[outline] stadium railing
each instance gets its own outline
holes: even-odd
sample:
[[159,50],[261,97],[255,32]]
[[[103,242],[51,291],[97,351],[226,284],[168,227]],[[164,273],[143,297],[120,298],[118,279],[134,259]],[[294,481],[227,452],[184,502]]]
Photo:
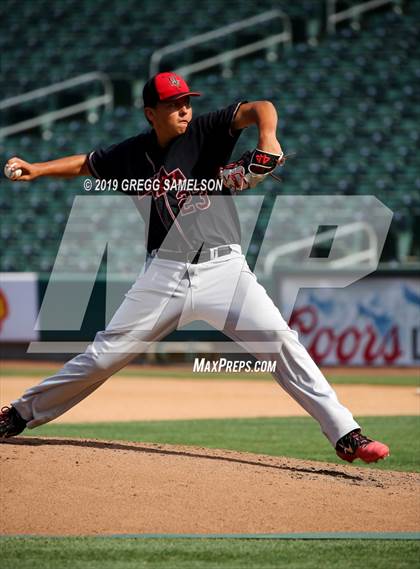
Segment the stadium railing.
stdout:
[[165,46],[155,51],[151,56],[149,68],[149,76],[155,75],[159,70],[159,64],[164,56],[188,49],[219,38],[231,35],[249,28],[257,26],[277,19],[281,19],[283,26],[283,33],[268,36],[259,41],[244,45],[239,48],[223,52],[214,57],[209,58],[202,60],[181,68],[184,75],[188,75],[197,71],[200,71],[221,63],[235,59],[266,48],[270,48],[282,42],[292,44],[292,35],[291,22],[289,16],[281,10],[276,9],[264,12],[255,16],[238,21],[218,28],[206,33],[193,36],[185,40],[173,43]]
[[326,28],[328,33],[334,33],[336,29],[336,24],[343,22],[347,20],[352,20],[352,25],[355,29],[359,29],[360,25],[359,21],[362,14],[379,8],[389,4],[394,4],[396,10],[401,11],[402,0],[371,0],[354,5],[342,11],[336,12],[336,8],[337,0],[326,0],[327,12],[327,17]]
[[81,85],[99,81],[102,85],[104,89],[104,94],[99,96],[91,97],[82,102],[54,110],[17,123],[9,125],[0,129],[0,138],[26,131],[36,127],[50,125],[57,120],[79,114],[82,112],[98,109],[100,106],[104,106],[108,109],[112,109],[114,98],[114,91],[112,83],[108,75],[101,72],[91,72],[60,82],[0,101],[0,112],[10,108],[64,91],[68,90]]

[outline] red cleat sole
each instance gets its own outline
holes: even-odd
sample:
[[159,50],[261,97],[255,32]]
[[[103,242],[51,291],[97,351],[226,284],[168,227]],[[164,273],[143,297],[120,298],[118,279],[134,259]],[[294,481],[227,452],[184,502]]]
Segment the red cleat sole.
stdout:
[[341,459],[351,463],[356,459],[360,459],[366,463],[375,463],[389,456],[390,452],[388,447],[382,443],[375,441],[373,441],[367,445],[358,448],[353,454],[349,454],[341,453],[337,451],[337,454]]

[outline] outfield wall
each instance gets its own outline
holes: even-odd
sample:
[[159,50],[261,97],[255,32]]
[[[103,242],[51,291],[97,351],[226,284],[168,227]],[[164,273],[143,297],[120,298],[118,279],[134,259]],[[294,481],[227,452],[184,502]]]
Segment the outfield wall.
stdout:
[[[291,314],[289,321],[291,327],[298,331],[301,340],[317,363],[326,366],[417,366],[420,362],[420,278],[411,272],[380,271],[344,288],[336,288],[340,275],[336,273],[313,275],[284,271],[276,274],[269,287],[273,298],[283,314]],[[92,340],[96,332],[106,326],[107,320],[105,306],[111,289],[113,304],[117,307],[132,283],[123,279],[107,279],[100,276],[89,286],[79,278],[70,278],[61,282],[63,294],[58,296],[54,306],[55,320],[61,323],[60,313],[68,307],[70,293],[86,305],[79,325],[70,330],[63,326],[56,329],[43,325],[42,321],[36,324],[38,314],[48,283],[48,275],[38,275],[34,273],[2,273],[0,277],[0,339],[3,357],[15,357],[26,352],[26,344],[31,341],[60,342],[88,342]],[[221,333],[204,326],[197,330],[180,330],[167,337],[167,342],[186,343],[193,340],[205,342],[226,342],[227,338]],[[300,288],[293,310],[290,309],[290,299],[296,297],[296,288]],[[314,276],[319,288],[313,288]],[[84,300],[81,294],[88,295]]]

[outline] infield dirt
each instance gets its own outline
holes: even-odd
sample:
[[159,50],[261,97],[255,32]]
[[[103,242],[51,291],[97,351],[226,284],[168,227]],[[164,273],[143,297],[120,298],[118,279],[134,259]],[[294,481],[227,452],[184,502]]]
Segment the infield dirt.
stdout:
[[19,437],[2,444],[0,499],[2,504],[0,528],[1,534],[76,535],[152,533],[260,533],[376,531],[381,532],[420,531],[419,500],[420,474],[342,467],[332,464],[203,448],[137,443]]
[[[153,444],[26,437],[18,437],[0,446],[0,534],[71,535],[160,533],[201,534],[335,532],[395,532],[420,530],[420,474],[384,471],[221,450]],[[276,383],[254,380],[241,381],[173,379],[148,377],[143,369],[140,378],[115,377],[57,421],[68,422],[127,420],[176,419],[222,417],[289,416],[305,414]],[[420,398],[415,387],[402,386],[336,385],[339,397],[357,415],[418,415]],[[8,402],[39,381],[33,377],[25,377],[23,368],[21,377],[1,377],[1,401]]]
[[[249,380],[177,379],[169,379],[154,377],[128,378],[115,377],[109,380],[91,395],[60,417],[54,422],[63,423],[95,422],[126,421],[262,417],[307,416],[306,411],[301,407],[274,381]],[[335,385],[334,388],[341,402],[359,416],[392,415],[417,415],[420,411],[420,398],[414,386]],[[6,403],[20,397],[24,390],[40,381],[30,377],[12,377],[0,379],[1,400]]]

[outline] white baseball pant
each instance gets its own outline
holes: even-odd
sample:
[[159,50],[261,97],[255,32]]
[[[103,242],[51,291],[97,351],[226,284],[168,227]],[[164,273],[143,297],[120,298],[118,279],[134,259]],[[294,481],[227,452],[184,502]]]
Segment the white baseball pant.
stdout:
[[333,446],[343,436],[359,426],[348,409],[339,402],[334,391],[298,339],[297,333],[289,328],[279,311],[247,265],[239,245],[231,245],[231,254],[202,263],[193,264],[154,257],[150,259],[105,330],[97,333],[93,342],[85,351],[65,364],[59,372],[33,387],[12,403],[31,428],[44,424],[58,417],[90,394],[137,355],[175,329],[195,320],[203,320],[224,333],[259,359],[276,361],[275,379],[291,397],[299,403],[320,425],[322,430]]

